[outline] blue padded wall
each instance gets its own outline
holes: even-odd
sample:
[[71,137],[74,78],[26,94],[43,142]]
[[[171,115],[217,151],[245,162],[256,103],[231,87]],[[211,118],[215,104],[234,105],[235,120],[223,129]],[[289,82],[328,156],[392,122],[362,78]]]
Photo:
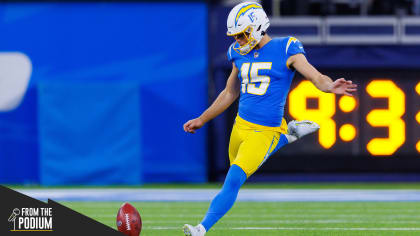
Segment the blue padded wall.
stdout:
[[[20,4],[0,4],[0,32],[8,37],[0,37],[0,52],[15,51],[26,54],[31,60],[33,69],[28,91],[21,106],[13,111],[0,114],[0,143],[0,183],[40,183],[49,185],[72,184],[137,184],[141,182],[203,182],[207,180],[205,128],[193,136],[185,134],[182,129],[183,123],[201,113],[207,106],[207,6],[202,3],[18,3]],[[25,175],[18,171],[24,169]]]

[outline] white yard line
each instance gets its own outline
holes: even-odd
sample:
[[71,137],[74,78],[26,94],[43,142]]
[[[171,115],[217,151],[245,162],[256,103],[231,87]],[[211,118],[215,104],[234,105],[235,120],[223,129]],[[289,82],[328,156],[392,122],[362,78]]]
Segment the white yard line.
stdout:
[[[209,201],[217,194],[219,190],[213,189],[15,189],[24,194],[40,200],[44,200],[51,199],[57,201]],[[242,201],[282,202],[293,201],[302,202],[309,201],[327,202],[334,201],[399,201],[420,201],[420,190],[363,190],[351,189],[319,190],[301,189],[297,190],[293,189],[245,189],[240,191],[237,201]]]
[[[419,224],[419,221],[392,221],[394,220],[386,221],[378,221],[370,220],[372,221],[350,220],[269,220],[257,223],[255,219],[251,220],[236,220],[234,221],[225,219],[223,222],[231,224],[229,225],[236,224],[261,225],[262,224],[266,225],[269,224],[334,224],[338,223],[343,224],[355,224],[353,223],[362,224],[373,224],[371,223],[379,224],[377,223],[386,224]],[[143,220],[142,222],[146,224],[181,224],[185,223],[185,220],[156,220],[158,221],[150,220]],[[115,218],[114,216],[112,217],[105,217],[108,218]]]
[[[334,216],[320,215],[315,216],[313,215],[303,215],[299,217],[295,215],[290,215],[286,214],[282,215],[278,215],[267,215],[259,216],[258,219],[264,219],[264,222],[274,221],[275,219],[282,218],[285,220],[290,219],[296,219],[297,222],[302,218],[322,218],[325,220],[331,220],[332,217],[334,221],[335,220],[341,220],[345,221],[348,219],[363,219],[363,222],[368,222],[369,219],[372,218],[372,215],[365,216],[367,215],[348,216],[350,217],[343,216],[339,216],[333,215]],[[406,218],[413,219],[406,222],[406,223],[411,222],[419,223],[420,221],[412,221],[420,219],[420,216],[407,215],[389,216],[381,216],[375,215],[375,221],[371,221],[374,222],[382,221],[385,223],[392,223],[405,222],[405,221],[397,219]],[[169,219],[176,217],[180,217],[184,219],[187,218],[202,218],[204,214],[177,214],[175,215],[173,214],[168,216],[164,215],[160,216],[148,215],[147,218],[152,221],[156,221],[154,219],[160,220]],[[235,221],[242,221],[250,217],[246,215],[227,215],[223,218],[227,220],[235,219]],[[95,218],[100,217],[108,218],[108,216],[105,216],[93,214],[85,214],[91,217]],[[347,221],[351,223],[351,220]]]
[[340,231],[420,231],[420,228],[349,228],[341,227],[337,228],[333,227],[326,227],[322,228],[312,227],[235,227],[237,228],[232,228],[230,229],[237,230],[312,230],[316,231],[320,230],[325,231],[335,230]]
[[[303,231],[301,230],[316,231],[420,231],[420,228],[377,228],[379,227],[373,228],[356,228],[336,227],[338,228],[332,227],[278,227],[236,227],[232,228],[224,227],[215,227],[214,230],[290,230],[296,230]],[[143,227],[144,229],[157,230],[164,230],[181,229],[181,227],[161,227],[158,226],[154,227]]]

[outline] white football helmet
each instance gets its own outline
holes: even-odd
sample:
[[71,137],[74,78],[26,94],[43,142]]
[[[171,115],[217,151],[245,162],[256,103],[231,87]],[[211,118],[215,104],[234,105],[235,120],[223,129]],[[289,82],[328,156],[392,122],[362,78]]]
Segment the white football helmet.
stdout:
[[269,20],[265,12],[260,4],[256,2],[245,2],[237,5],[230,11],[227,21],[227,36],[233,36],[241,34],[244,34],[247,39],[247,43],[241,47],[237,42],[234,47],[234,50],[243,55],[248,53],[260,42],[269,26]]

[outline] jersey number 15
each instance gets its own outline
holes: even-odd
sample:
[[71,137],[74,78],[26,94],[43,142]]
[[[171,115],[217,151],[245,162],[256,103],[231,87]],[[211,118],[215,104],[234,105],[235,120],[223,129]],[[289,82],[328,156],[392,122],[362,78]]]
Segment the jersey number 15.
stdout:
[[[264,69],[266,70],[270,70],[272,66],[272,62],[256,62],[254,63],[243,63],[241,67],[241,75],[242,79],[241,88],[242,93],[248,93],[256,95],[263,95],[265,94],[270,83],[270,77],[265,75],[258,75],[258,70]],[[257,88],[256,83],[261,83]]]

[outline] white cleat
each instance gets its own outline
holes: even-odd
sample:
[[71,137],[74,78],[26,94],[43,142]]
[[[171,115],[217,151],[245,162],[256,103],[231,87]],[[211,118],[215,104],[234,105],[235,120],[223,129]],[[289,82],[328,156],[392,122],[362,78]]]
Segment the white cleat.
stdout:
[[203,225],[200,224],[196,226],[188,225],[190,224],[185,224],[183,227],[184,235],[187,236],[204,236],[206,232],[206,231]]
[[288,123],[288,132],[289,132],[286,136],[288,139],[289,143],[290,143],[304,136],[317,131],[320,127],[318,124],[312,121],[308,120],[299,121],[293,120]]

